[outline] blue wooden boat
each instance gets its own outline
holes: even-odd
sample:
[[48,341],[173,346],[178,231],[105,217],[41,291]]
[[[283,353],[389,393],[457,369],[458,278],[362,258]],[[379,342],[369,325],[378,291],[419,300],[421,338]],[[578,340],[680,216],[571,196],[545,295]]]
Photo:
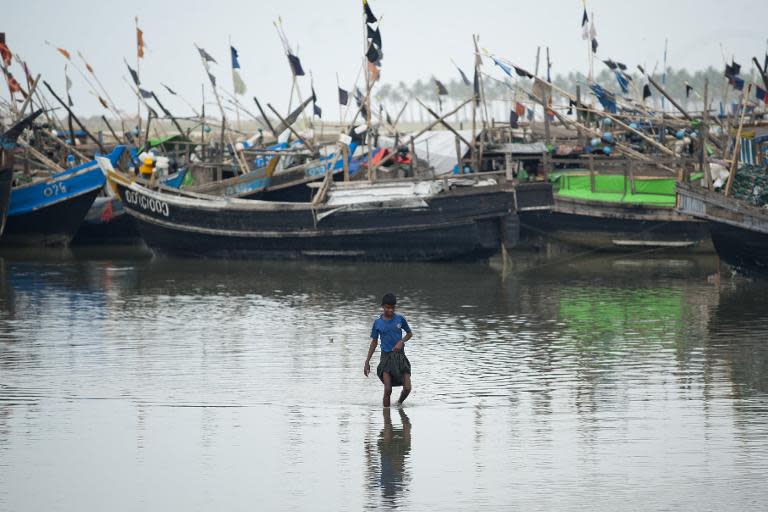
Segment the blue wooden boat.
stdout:
[[[77,231],[95,199],[105,184],[105,177],[96,161],[94,160],[68,170],[57,173],[45,178],[18,185],[12,188],[5,233],[0,243],[1,247],[22,247],[67,246]],[[125,150],[125,146],[117,146],[107,157],[115,164]]]
[[19,136],[43,111],[39,109],[12,126],[6,131],[0,134],[0,237],[4,231],[8,212],[10,205],[11,191],[13,175],[13,155],[12,150],[16,148],[17,140]]

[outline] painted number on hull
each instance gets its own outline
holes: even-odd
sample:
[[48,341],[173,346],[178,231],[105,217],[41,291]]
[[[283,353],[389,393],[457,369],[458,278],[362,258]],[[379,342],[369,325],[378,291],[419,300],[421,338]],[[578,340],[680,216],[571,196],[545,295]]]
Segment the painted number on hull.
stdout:
[[67,186],[63,183],[53,183],[53,184],[46,186],[43,191],[43,195],[47,198],[58,196],[58,195],[67,193]]
[[169,205],[164,201],[138,194],[139,193],[129,190],[125,190],[125,201],[129,204],[136,206],[143,210],[169,217]]

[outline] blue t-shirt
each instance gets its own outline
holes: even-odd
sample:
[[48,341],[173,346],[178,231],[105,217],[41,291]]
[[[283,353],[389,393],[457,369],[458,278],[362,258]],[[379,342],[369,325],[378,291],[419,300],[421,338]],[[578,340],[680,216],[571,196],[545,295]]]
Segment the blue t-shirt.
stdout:
[[403,338],[402,332],[411,333],[411,330],[404,316],[395,313],[391,319],[387,320],[380,316],[374,322],[371,333],[371,339],[375,339],[380,340],[382,352],[391,352],[397,342]]

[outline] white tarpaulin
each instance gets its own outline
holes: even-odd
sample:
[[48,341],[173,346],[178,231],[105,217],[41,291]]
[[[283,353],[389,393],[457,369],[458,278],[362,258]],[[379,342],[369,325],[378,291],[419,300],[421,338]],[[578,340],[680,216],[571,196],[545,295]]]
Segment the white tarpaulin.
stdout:
[[[434,169],[436,175],[451,174],[457,165],[456,136],[453,132],[446,130],[435,130],[426,132],[414,140],[417,159],[428,162],[428,165]],[[395,138],[381,136],[378,143],[382,147],[393,147]],[[471,130],[459,130],[458,133],[467,140],[472,140]],[[469,146],[463,142],[460,142],[460,150],[463,157],[469,149]],[[406,135],[400,138],[401,145],[405,145],[410,139],[410,135]]]

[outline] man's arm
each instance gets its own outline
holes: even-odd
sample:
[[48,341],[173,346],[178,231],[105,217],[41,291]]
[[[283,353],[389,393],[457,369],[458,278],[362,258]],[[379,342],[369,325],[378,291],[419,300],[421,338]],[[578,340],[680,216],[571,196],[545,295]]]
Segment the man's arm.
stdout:
[[404,347],[405,342],[409,341],[412,337],[412,331],[408,331],[410,332],[406,332],[406,334],[401,340],[397,342],[393,348],[394,351],[401,351]]
[[366,360],[364,364],[364,376],[368,377],[370,370],[370,360],[377,347],[378,343],[378,339],[371,339],[371,340]]

